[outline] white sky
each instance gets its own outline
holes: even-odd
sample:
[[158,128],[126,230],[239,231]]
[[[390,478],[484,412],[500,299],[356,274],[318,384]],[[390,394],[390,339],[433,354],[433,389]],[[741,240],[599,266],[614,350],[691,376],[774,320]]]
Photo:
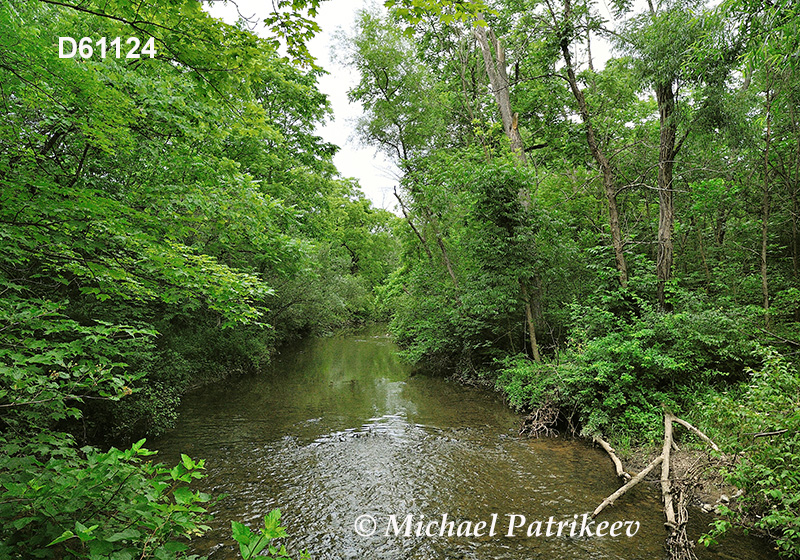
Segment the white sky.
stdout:
[[[321,28],[322,32],[309,43],[311,54],[316,57],[318,64],[330,73],[319,80],[319,89],[329,97],[334,117],[316,132],[325,140],[341,147],[333,162],[343,177],[352,177],[358,179],[362,189],[375,206],[391,210],[397,205],[392,192],[400,171],[381,154],[377,153],[374,148],[359,146],[354,136],[354,121],[361,113],[361,106],[347,102],[347,91],[357,83],[358,77],[355,73],[331,62],[332,36],[339,27],[349,34],[352,30],[357,10],[368,5],[368,0],[332,0],[322,3],[316,20]],[[269,0],[237,0],[236,4],[219,2],[208,8],[209,13],[232,24],[238,19],[237,8],[241,15],[260,23],[273,10]]]

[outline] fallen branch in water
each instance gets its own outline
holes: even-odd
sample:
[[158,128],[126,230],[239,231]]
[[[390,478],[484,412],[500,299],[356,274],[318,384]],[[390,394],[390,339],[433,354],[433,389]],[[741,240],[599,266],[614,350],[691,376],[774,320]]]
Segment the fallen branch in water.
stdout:
[[596,435],[594,438],[594,442],[600,445],[608,454],[615,466],[617,476],[627,481],[631,480],[631,475],[624,471],[621,460],[619,458],[616,454],[614,449],[604,440]]
[[686,507],[686,488],[679,484],[676,491],[676,527],[667,538],[666,545],[669,555],[670,560],[696,560],[696,556],[694,553],[694,544],[688,537],[686,533],[686,527],[688,523],[688,511]]
[[[707,436],[694,426],[665,410],[664,417],[664,439],[661,454],[650,463],[647,467],[608,497],[594,510],[591,517],[594,518],[601,512],[641,481],[658,465],[662,465],[660,480],[662,498],[664,505],[665,525],[670,532],[666,541],[668,556],[672,560],[696,560],[693,543],[686,534],[686,525],[688,521],[688,514],[686,507],[685,483],[677,481],[674,485],[670,473],[670,465],[671,451],[678,448],[673,439],[673,424],[677,423],[696,435],[718,453],[720,448]],[[623,476],[624,470],[611,445],[597,436],[593,440],[603,447],[614,462],[619,477]],[[771,435],[779,435],[782,431],[751,434],[755,437]],[[677,496],[677,516],[675,505],[675,496]]]
[[611,505],[620,497],[646,477],[652,470],[662,462],[663,456],[659,455],[655,460],[651,462],[648,466],[619,489],[604,500],[594,511],[591,517],[594,518],[609,505]]
[[660,480],[666,520],[665,524],[674,532],[677,528],[672,498],[670,479],[670,455],[672,447],[672,424],[674,417],[669,412],[665,412],[664,417],[664,441],[662,453],[662,468]]

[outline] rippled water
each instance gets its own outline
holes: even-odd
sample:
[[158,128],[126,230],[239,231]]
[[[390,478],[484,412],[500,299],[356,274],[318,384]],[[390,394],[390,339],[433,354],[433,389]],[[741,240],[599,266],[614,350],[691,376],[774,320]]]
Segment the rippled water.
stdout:
[[[208,476],[199,484],[204,491],[228,495],[211,508],[215,515],[212,531],[193,546],[213,559],[238,558],[230,533],[231,519],[257,527],[266,513],[279,506],[291,551],[307,548],[315,559],[556,559],[662,559],[665,533],[656,489],[641,485],[604,512],[597,520],[639,522],[634,536],[596,537],[581,536],[581,518],[618,487],[612,465],[604,453],[580,441],[557,438],[534,440],[516,438],[518,419],[494,394],[438,378],[415,376],[397,358],[385,331],[375,327],[360,333],[307,341],[283,354],[267,372],[203,388],[185,398],[177,428],[168,436],[152,443],[163,461],[175,461],[181,452],[206,460]],[[766,543],[756,539],[737,538],[715,552],[700,550],[700,558],[749,560],[773,558]],[[376,520],[376,533],[371,536],[358,536],[354,524],[364,514]],[[710,519],[693,510],[695,538]],[[535,521],[542,522],[540,536],[527,536],[526,528]],[[565,524],[557,537],[557,523],[576,520],[575,531]],[[440,537],[443,514],[451,522]],[[395,536],[390,517],[394,516],[401,535]],[[359,527],[370,529],[369,519],[361,518]],[[408,514],[411,536],[404,535]],[[512,514],[516,526],[508,537]],[[554,521],[547,537],[547,520]],[[495,535],[488,535],[493,518]]]

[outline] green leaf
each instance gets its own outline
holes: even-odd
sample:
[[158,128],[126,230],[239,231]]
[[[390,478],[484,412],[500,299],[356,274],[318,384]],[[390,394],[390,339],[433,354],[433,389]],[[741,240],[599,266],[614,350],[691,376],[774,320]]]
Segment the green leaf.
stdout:
[[67,540],[74,537],[75,535],[71,530],[65,531],[58,537],[49,543],[47,546],[52,546],[59,543]]
[[140,531],[138,531],[132,528],[128,528],[120,532],[115,533],[105,538],[110,542],[117,542],[123,540],[133,540],[138,539],[141,535]]
[[175,498],[176,503],[181,505],[186,504],[192,503],[194,500],[194,494],[189,488],[185,487],[179,487],[174,490],[173,494]]

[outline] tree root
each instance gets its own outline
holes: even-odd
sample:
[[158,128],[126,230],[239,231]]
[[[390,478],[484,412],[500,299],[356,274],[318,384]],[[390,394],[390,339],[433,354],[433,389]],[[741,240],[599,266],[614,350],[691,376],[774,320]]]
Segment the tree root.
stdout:
[[661,482],[662,498],[664,505],[664,509],[666,520],[665,524],[674,531],[677,526],[674,511],[670,477],[670,458],[673,440],[672,432],[674,416],[668,412],[664,413],[664,441],[662,453],[662,461]]
[[551,436],[558,435],[554,427],[558,420],[559,414],[559,408],[549,401],[533,411],[527,416],[523,420],[519,430],[519,435],[526,435],[530,437]]
[[667,537],[666,546],[669,560],[698,560],[694,552],[695,543],[688,538],[686,531],[686,527],[688,523],[688,512],[686,506],[686,496],[687,494],[685,485],[677,485],[675,492],[676,514],[676,525]]

